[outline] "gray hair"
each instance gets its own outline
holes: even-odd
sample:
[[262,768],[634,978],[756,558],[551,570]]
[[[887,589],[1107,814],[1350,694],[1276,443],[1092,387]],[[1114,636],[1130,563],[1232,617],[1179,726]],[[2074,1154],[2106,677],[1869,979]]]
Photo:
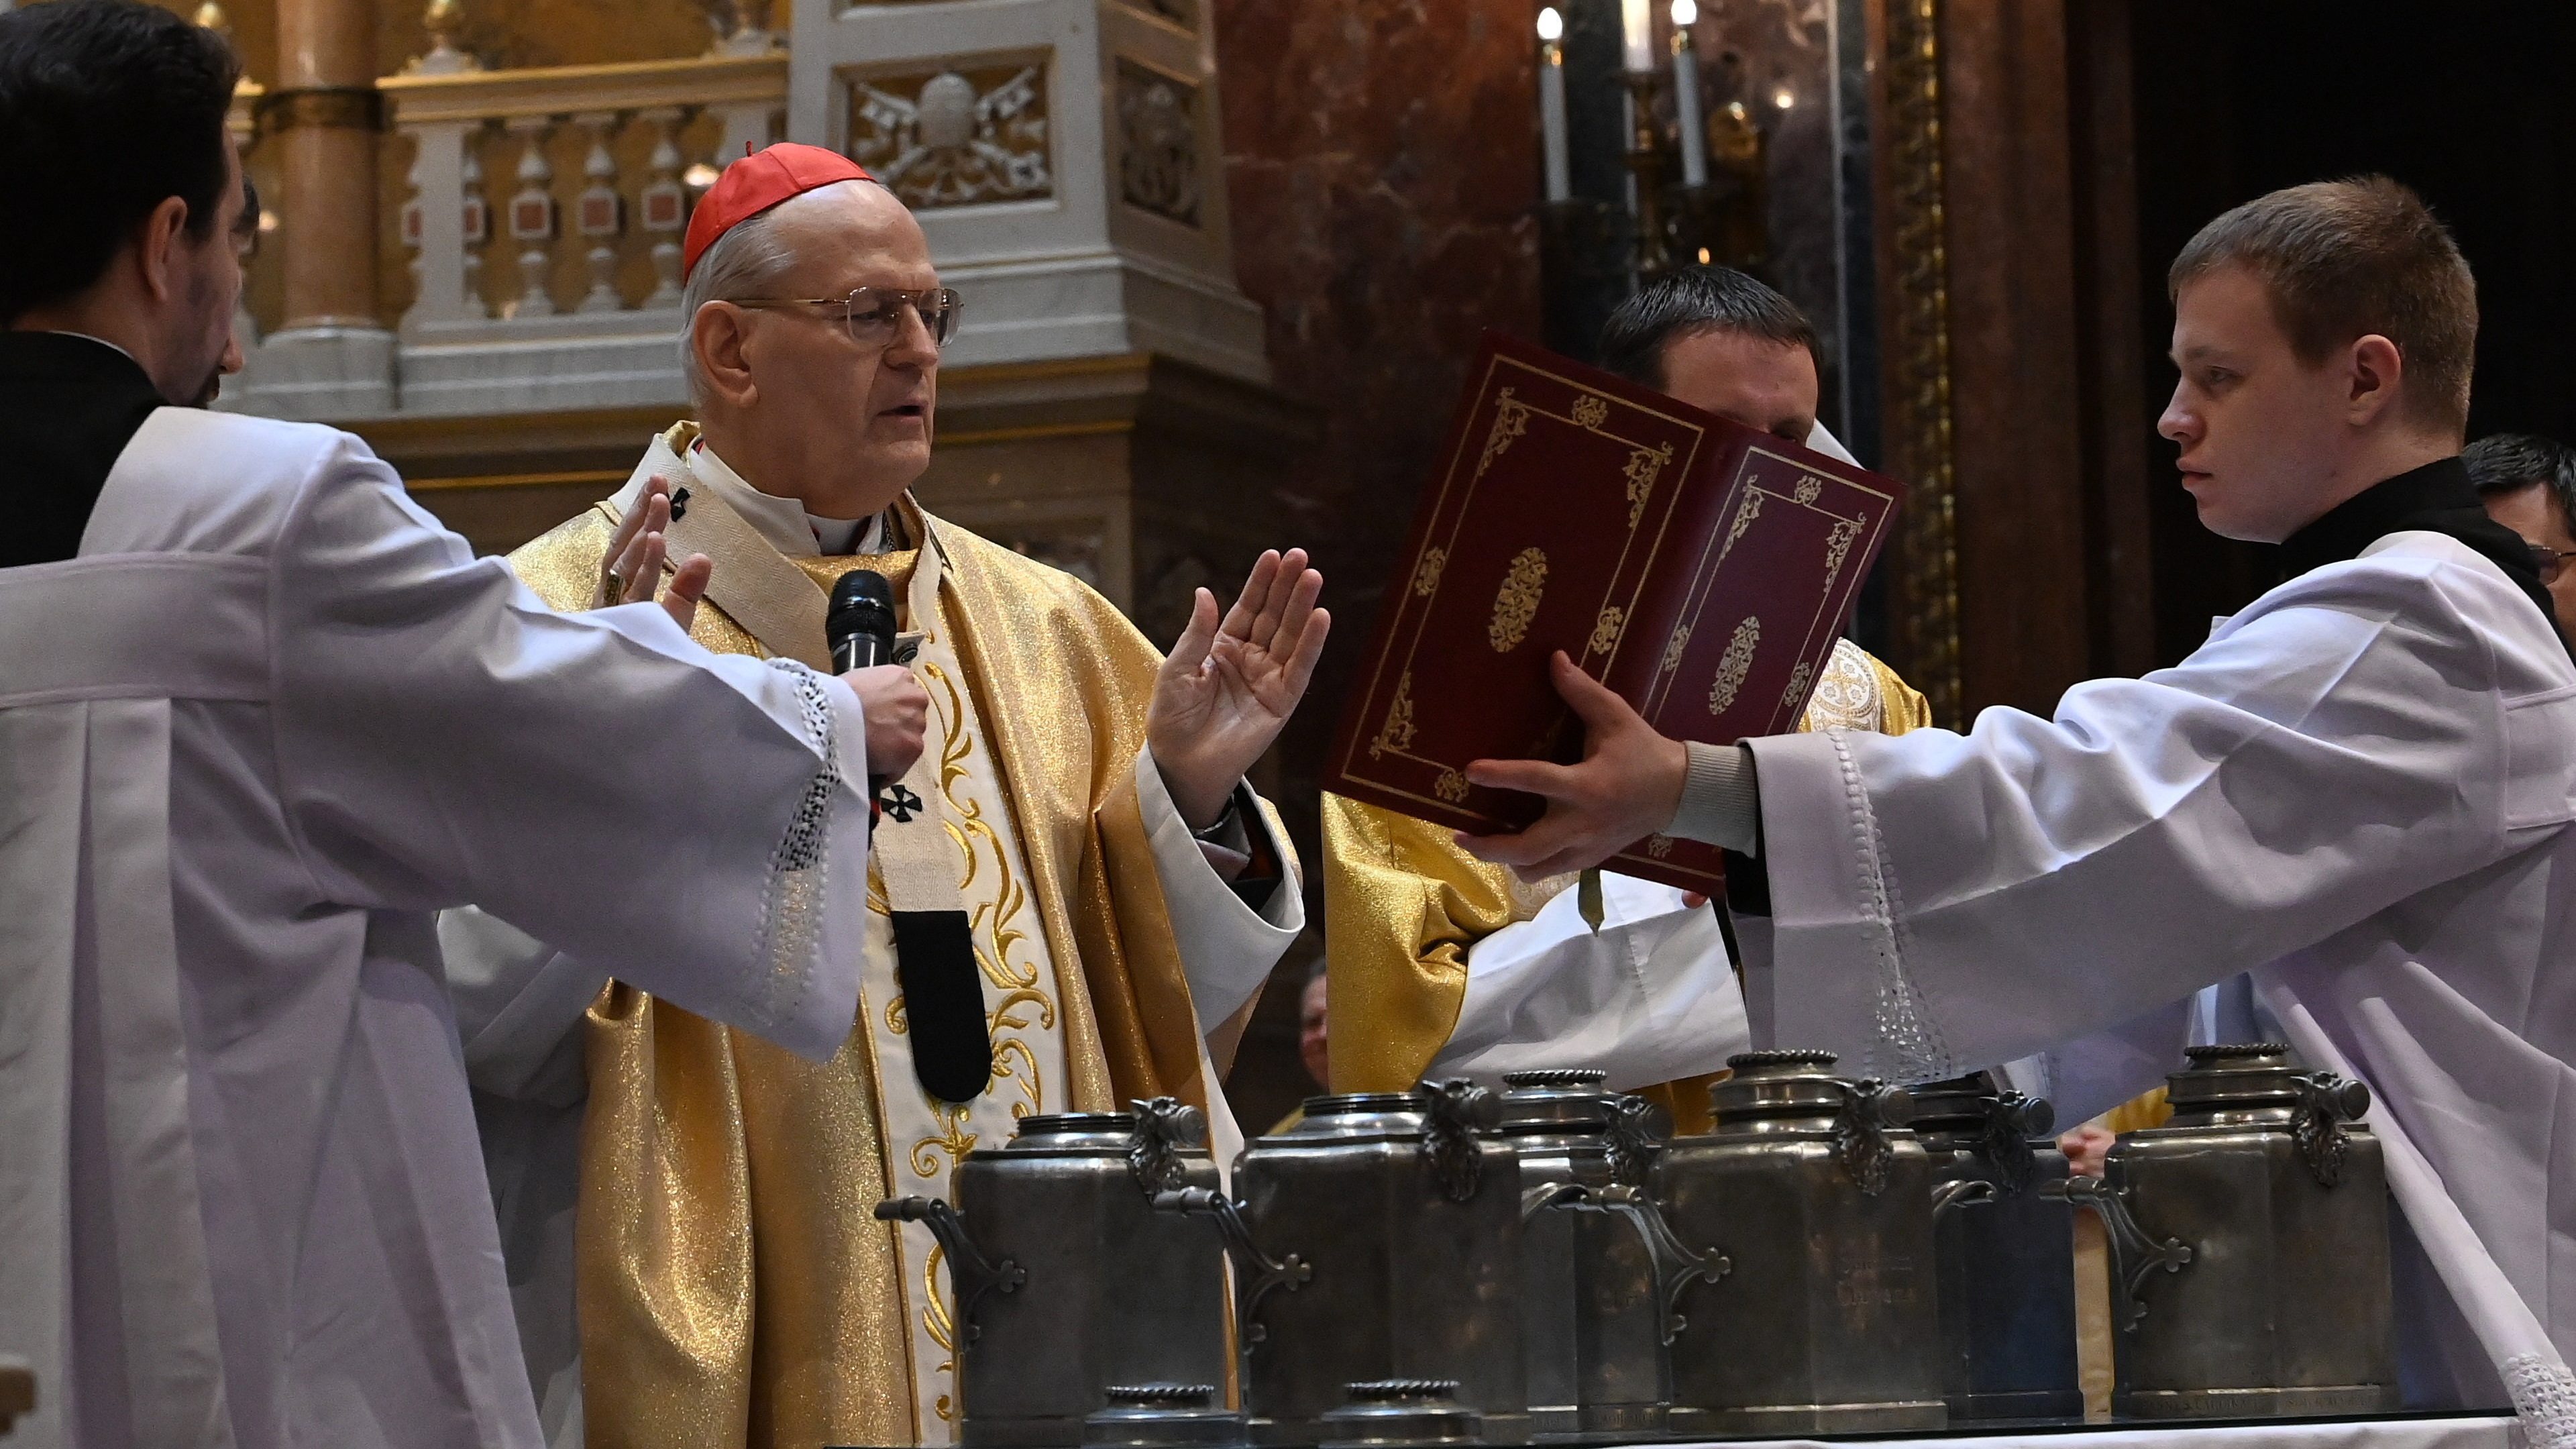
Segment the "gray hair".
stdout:
[[703,411],[709,396],[708,384],[694,350],[694,319],[708,302],[756,299],[775,287],[796,262],[792,251],[774,231],[775,206],[734,225],[710,244],[688,276],[681,296],[682,329],[678,340],[682,372],[693,407]]

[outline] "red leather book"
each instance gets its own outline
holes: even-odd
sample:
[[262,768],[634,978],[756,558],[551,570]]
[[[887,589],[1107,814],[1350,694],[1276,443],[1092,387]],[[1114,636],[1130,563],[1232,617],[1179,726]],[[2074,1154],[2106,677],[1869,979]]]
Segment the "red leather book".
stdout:
[[[1548,681],[1547,660],[1557,648],[1622,696],[1667,737],[1718,744],[1794,729],[1901,502],[1895,481],[1699,411],[1632,383],[1499,334],[1487,334],[1344,713],[1324,788],[1476,834],[1518,830],[1539,816],[1538,798],[1469,785],[1463,768],[1474,759],[1579,758],[1583,731]],[[1714,892],[1724,884],[1720,850],[1659,835],[1633,844],[1606,868],[1688,889]]]

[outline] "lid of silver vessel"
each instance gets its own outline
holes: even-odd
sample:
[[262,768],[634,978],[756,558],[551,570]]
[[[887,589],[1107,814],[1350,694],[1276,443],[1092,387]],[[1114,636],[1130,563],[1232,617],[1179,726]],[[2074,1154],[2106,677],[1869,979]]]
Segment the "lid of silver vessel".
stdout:
[[1856,1104],[1881,1126],[1905,1127],[1914,1115],[1912,1099],[1904,1089],[1874,1082],[1853,1082],[1835,1076],[1830,1069],[1838,1058],[1834,1052],[1809,1049],[1782,1049],[1737,1053],[1728,1059],[1731,1076],[1709,1087],[1710,1101],[1719,1134],[1731,1129],[1830,1130]]
[[1456,1402],[1457,1380],[1392,1379],[1349,1384],[1349,1402],[1322,1415],[1319,1449],[1430,1449],[1434,1446],[1469,1446],[1482,1444],[1482,1416]]
[[2186,1050],[2190,1066],[2168,1075],[2168,1099],[2173,1109],[2172,1126],[2202,1125],[2220,1119],[2286,1125],[2305,1108],[2323,1108],[2344,1121],[2358,1120],[2368,1109],[2371,1094],[2365,1084],[2307,1070],[2285,1042],[2200,1045]]
[[1908,1127],[1925,1138],[1928,1146],[1947,1148],[1971,1147],[1988,1136],[2007,1132],[2026,1138],[2044,1135],[2055,1125],[2054,1107],[2045,1099],[2027,1096],[2004,1088],[1991,1072],[1979,1072],[1906,1088],[1914,1110]]
[[1663,1141],[1671,1135],[1671,1116],[1662,1106],[1637,1096],[1606,1090],[1606,1073],[1597,1069],[1566,1068],[1517,1071],[1504,1074],[1506,1089],[1500,1105],[1500,1130],[1527,1155],[1534,1152],[1543,1157],[1567,1151],[1602,1153],[1614,1178],[1642,1184]]
[[1244,1416],[1219,1406],[1213,1385],[1156,1383],[1108,1387],[1104,1392],[1106,1405],[1085,1418],[1083,1445],[1088,1449],[1240,1449],[1248,1443]]

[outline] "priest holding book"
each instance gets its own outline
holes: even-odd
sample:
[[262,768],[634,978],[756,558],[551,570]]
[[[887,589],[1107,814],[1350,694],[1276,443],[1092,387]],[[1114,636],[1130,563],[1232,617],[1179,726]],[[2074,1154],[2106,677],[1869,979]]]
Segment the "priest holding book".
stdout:
[[[1745,1044],[1745,1026],[1725,943],[1716,916],[1683,889],[1604,871],[1598,931],[1582,918],[1572,872],[1525,874],[1475,859],[1453,841],[1450,829],[1337,794],[1323,800],[1334,1091],[1405,1090],[1424,1077],[1464,1073],[1490,1079],[1519,1068],[1601,1066],[1619,1089],[1649,1088],[1685,1128],[1706,1120],[1705,1094],[1693,1085]],[[1616,311],[1601,336],[1604,364],[1627,379],[1761,432],[1847,458],[1819,423],[1815,332],[1791,302],[1761,282],[1729,268],[1684,268],[1648,284]],[[1805,712],[1804,725],[1902,733],[1929,721],[1922,697],[1856,644],[1837,643]]]
[[[1767,881],[1768,917],[1740,916],[1756,1042],[1836,1049],[1854,1071],[1924,1081],[2120,1026],[2242,971],[2308,1064],[2365,1080],[2403,1225],[2395,1249],[2402,1382],[2413,1405],[2514,1403],[2536,1443],[2574,1444],[2576,1306],[2558,1278],[2576,1218],[2576,1162],[2565,1153],[2576,1096],[2576,674],[2523,541],[2487,518],[2460,459],[2478,318],[2474,283],[2452,240],[2411,191],[2382,177],[2280,190],[2210,222],[2173,263],[2175,393],[2162,421],[2204,525],[2231,538],[2280,543],[2290,579],[2226,620],[2178,667],[2071,689],[2051,719],[1990,707],[1967,735],[1928,729],[1900,739],[1841,730],[1684,748],[1563,664],[1559,683],[1590,723],[1592,753],[1580,765],[1480,761],[1470,778],[1547,797],[1547,816],[1521,834],[1462,841],[1481,858],[1546,873],[1596,862],[1648,830],[1685,829],[1742,854],[1738,882]],[[2182,1041],[2169,1030],[2130,1090],[2178,1062]]]

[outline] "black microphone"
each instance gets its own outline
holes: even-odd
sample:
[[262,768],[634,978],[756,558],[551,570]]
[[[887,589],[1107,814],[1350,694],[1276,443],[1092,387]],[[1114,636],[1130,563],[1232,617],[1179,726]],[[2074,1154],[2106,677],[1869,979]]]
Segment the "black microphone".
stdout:
[[832,591],[827,611],[826,632],[835,672],[844,673],[893,662],[898,627],[891,588],[885,576],[870,570],[855,569],[841,576]]

